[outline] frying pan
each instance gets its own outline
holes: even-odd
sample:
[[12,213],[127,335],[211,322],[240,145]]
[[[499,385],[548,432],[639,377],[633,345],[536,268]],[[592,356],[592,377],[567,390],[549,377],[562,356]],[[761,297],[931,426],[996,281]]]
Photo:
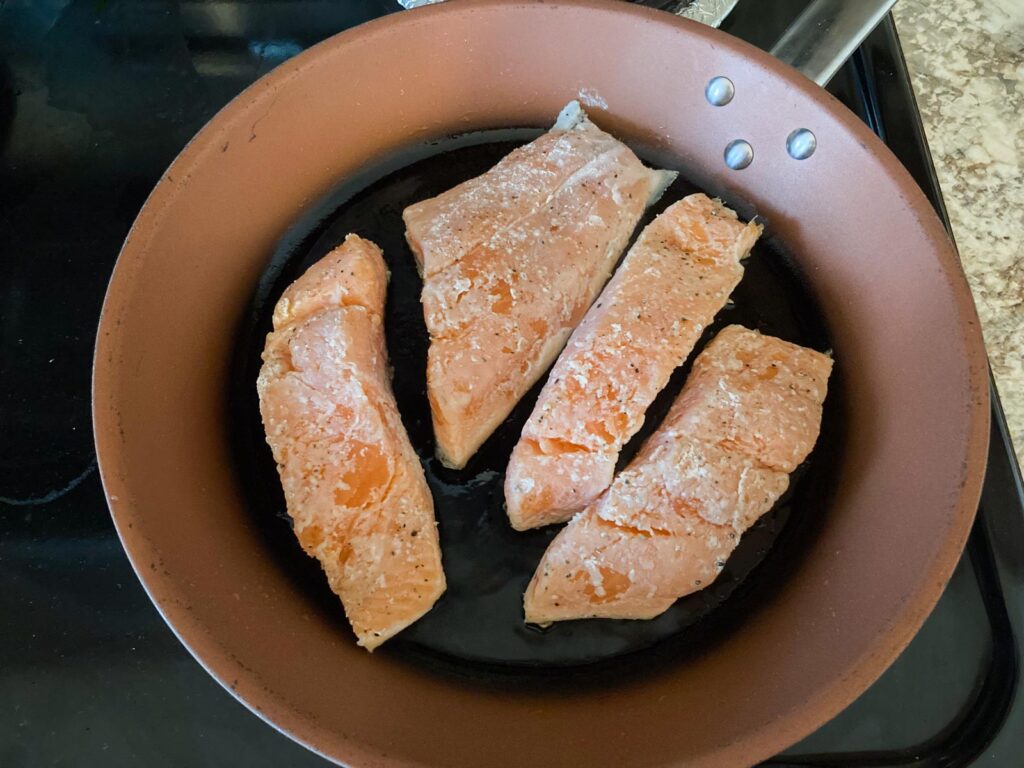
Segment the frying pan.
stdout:
[[[253,711],[300,742],[334,760],[358,766],[743,765],[767,758],[812,731],[861,693],[903,649],[936,602],[961,552],[980,493],[987,439],[987,365],[971,297],[947,234],[910,177],[878,139],[812,81],[770,56],[714,30],[624,2],[452,2],[390,16],[334,37],[284,64],[231,101],[186,147],[153,190],[126,241],[108,290],[99,329],[94,372],[94,421],[101,472],[115,524],[139,578],[174,631],[205,668]],[[506,595],[543,540],[499,534],[500,500],[479,490],[497,486],[521,414],[513,416],[462,475],[443,475],[430,460],[429,416],[422,407],[422,327],[397,218],[401,201],[451,183],[547,126],[567,100],[584,95],[596,122],[628,142],[648,161],[678,167],[687,181],[673,195],[696,186],[765,221],[767,246],[753,257],[737,298],[734,318],[833,352],[837,363],[821,443],[783,512],[769,515],[758,544],[717,595],[711,587],[653,631],[645,622],[579,622],[547,635],[501,625]],[[435,490],[451,590],[430,616],[372,656],[354,646],[338,607],[278,516],[279,496],[254,415],[253,369],[274,294],[348,227],[382,240],[394,276],[386,322],[400,408]],[[791,36],[781,50],[824,79],[855,35],[836,25],[824,48]],[[494,625],[498,634],[480,636],[473,627]]]

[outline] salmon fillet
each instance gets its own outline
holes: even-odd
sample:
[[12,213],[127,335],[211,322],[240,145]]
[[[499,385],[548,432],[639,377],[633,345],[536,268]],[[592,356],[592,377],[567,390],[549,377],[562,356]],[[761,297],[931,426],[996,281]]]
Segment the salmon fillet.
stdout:
[[438,456],[447,466],[461,468],[551,363],[608,278],[644,209],[660,195],[676,174],[647,169],[626,146],[594,126],[574,101],[565,109],[551,131],[508,155],[489,171],[434,198],[408,207],[403,213],[407,239],[423,275],[422,304],[430,338],[427,378]]
[[359,644],[370,651],[426,613],[446,589],[432,499],[423,471],[403,426],[390,385],[382,315],[389,276],[378,246],[351,234],[341,244],[288,287],[275,307],[272,332],[268,335],[257,385],[266,437],[276,460],[294,530],[304,551],[320,561],[333,591],[340,597]]
[[743,276],[741,262],[761,233],[761,225],[739,222],[735,212],[703,194],[693,194],[672,205],[647,226],[561,353],[513,452],[506,475],[505,492],[509,520],[517,531],[564,521],[593,502],[610,485],[620,450],[644,423],[644,413],[677,367],[685,361],[705,328],[713,319]]
[[599,500],[575,516],[550,544],[525,592],[524,603],[526,622],[544,624],[561,620],[597,617],[646,620],[663,613],[676,599],[706,587],[716,578],[744,532],[771,507],[788,486],[788,475],[807,457],[817,439],[832,361],[829,356],[743,328],[731,325],[720,333],[696,359],[693,371],[662,425],[646,442],[636,457]]

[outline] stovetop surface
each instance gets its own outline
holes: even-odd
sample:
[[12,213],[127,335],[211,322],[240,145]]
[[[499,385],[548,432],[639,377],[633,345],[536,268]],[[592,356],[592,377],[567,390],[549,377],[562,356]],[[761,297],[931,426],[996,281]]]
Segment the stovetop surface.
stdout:
[[[253,717],[195,663],[149,603],[117,541],[98,480],[90,422],[90,372],[95,328],[108,278],[124,236],[155,181],[188,139],[232,96],[285,59],[337,31],[399,8],[387,0],[328,2],[317,0],[134,0],[10,0],[0,6],[0,493],[0,766],[318,766],[326,763]],[[1024,765],[1024,700],[1017,688],[1024,613],[1024,489],[995,396],[990,457],[979,517],[964,556],[937,608],[907,650],[871,689],[833,721],[772,762],[774,766]],[[886,20],[837,77],[829,89],[883,137],[945,215],[894,28]],[[801,0],[742,1],[722,28],[761,47],[768,47],[806,3]]]

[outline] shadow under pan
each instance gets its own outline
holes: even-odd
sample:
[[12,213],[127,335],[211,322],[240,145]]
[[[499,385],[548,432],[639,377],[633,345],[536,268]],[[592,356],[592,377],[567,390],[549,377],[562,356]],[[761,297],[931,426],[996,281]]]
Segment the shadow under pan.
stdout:
[[[512,149],[540,133],[525,129],[478,133],[423,145],[385,160],[345,183],[286,235],[260,281],[250,312],[241,324],[228,404],[237,472],[247,493],[253,522],[265,536],[269,556],[296,580],[315,608],[336,622],[339,632],[350,633],[338,598],[330,591],[317,562],[304,554],[292,533],[274,463],[263,436],[254,384],[274,304],[287,285],[352,232],[379,244],[391,272],[385,322],[396,399],[411,441],[423,464],[435,504],[449,589],[427,615],[379,650],[440,672],[476,679],[548,680],[560,672],[577,678],[583,664],[589,680],[603,670],[615,676],[670,659],[683,660],[716,637],[737,627],[745,615],[757,608],[799,560],[827,507],[842,442],[842,367],[839,359],[826,403],[821,437],[812,455],[792,476],[789,492],[747,532],[719,578],[709,588],[680,600],[662,616],[650,621],[597,620],[564,622],[542,629],[523,624],[522,593],[558,526],[522,533],[511,529],[504,513],[503,484],[507,461],[544,381],[537,384],[462,471],[446,469],[436,460],[425,378],[428,339],[419,299],[421,282],[405,239],[401,212],[407,205],[433,196],[487,170]],[[697,351],[725,325],[736,323],[822,351],[832,348],[824,321],[796,267],[766,235],[745,263],[746,273],[730,302],[704,334]],[[683,385],[690,364],[678,370],[650,409],[644,428],[624,450],[620,466],[658,424]],[[681,177],[647,213],[637,231],[672,202],[698,189]]]

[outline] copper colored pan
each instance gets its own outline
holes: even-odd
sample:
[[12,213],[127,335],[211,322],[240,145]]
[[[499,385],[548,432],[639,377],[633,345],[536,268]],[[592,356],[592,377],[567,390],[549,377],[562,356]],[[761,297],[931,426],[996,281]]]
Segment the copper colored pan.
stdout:
[[[729,766],[755,763],[811,732],[862,692],[902,650],[931,610],[955,565],[974,515],[987,440],[987,367],[971,296],[944,229],[909,176],[878,139],[814,83],[766,54],[714,30],[622,2],[458,2],[397,14],[339,35],[282,65],[224,108],[187,147],[157,185],[127,239],[106,297],[95,360],[94,417],[103,479],[118,532],[142,582],[170,625],[200,662],[253,711],[296,739],[334,760],[360,766]],[[372,656],[354,645],[337,605],[274,512],[280,499],[253,411],[253,372],[266,305],[285,282],[349,227],[382,241],[394,275],[387,325],[400,407],[418,451],[430,456],[429,418],[423,411],[415,278],[392,210],[404,200],[473,173],[530,132],[490,134],[486,130],[547,126],[565,102],[586,93],[593,118],[653,161],[669,163],[686,177],[673,196],[697,185],[765,222],[769,245],[753,257],[731,317],[835,352],[837,371],[821,443],[786,508],[772,514],[720,588],[676,608],[665,624],[581,622],[545,635],[527,631],[502,613],[544,538],[520,538],[498,527],[501,503],[480,490],[500,475],[518,416],[485,447],[468,477],[427,467],[436,494],[452,590],[430,616]],[[808,159],[795,160],[786,141],[798,128],[813,131],[818,147]],[[750,143],[754,160],[741,171],[727,167],[724,148],[736,138]],[[710,104],[704,88],[717,75],[730,78],[735,95],[724,107]]]

